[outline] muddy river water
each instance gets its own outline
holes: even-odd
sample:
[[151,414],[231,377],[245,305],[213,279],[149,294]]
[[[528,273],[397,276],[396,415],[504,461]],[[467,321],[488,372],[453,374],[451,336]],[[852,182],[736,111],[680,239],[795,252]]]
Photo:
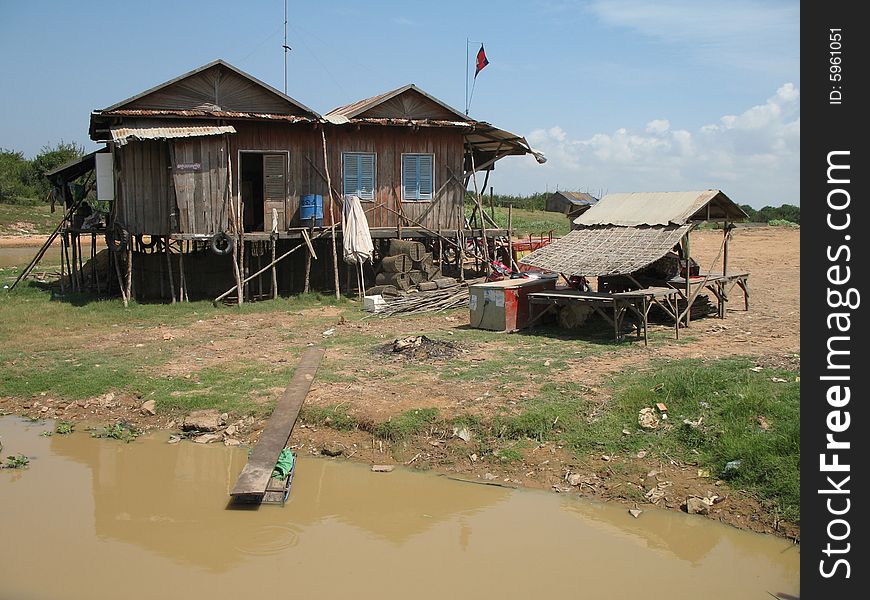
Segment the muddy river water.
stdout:
[[687,599],[796,597],[799,593],[799,549],[786,540],[743,532],[700,517],[649,509],[636,520],[623,507],[587,502],[574,496],[462,483],[432,474],[399,470],[373,474],[366,465],[304,456],[300,457],[291,495],[285,507],[263,506],[256,510],[228,510],[228,492],[247,459],[245,449],[188,443],[167,444],[167,434],[155,434],[130,443],[90,438],[86,432],[40,437],[53,423],[31,423],[9,416],[0,418],[1,455],[22,454],[31,458],[28,469],[0,470],[0,599],[86,598],[379,598],[578,598]]

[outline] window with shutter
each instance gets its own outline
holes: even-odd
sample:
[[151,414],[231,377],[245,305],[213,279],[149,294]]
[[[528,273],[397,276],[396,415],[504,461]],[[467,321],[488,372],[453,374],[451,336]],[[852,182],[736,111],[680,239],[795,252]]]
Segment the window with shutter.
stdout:
[[375,178],[375,168],[376,162],[374,153],[343,153],[343,194],[356,195],[362,200],[374,200]]
[[432,200],[434,192],[434,154],[402,154],[402,178],[403,200],[408,201]]

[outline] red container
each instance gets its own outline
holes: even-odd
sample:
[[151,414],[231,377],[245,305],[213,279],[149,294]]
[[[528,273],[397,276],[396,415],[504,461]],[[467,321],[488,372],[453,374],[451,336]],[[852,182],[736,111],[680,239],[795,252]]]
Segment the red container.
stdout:
[[556,278],[548,277],[535,279],[510,279],[473,285],[469,286],[470,325],[475,328],[497,331],[514,331],[526,327],[530,319],[528,294],[555,288]]

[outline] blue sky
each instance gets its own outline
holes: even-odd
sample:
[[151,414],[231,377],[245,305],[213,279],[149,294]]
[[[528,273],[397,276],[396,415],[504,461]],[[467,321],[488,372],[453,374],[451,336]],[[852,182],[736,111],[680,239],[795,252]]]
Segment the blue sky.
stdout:
[[[466,38],[484,41],[490,64],[478,78],[470,115],[522,135],[550,158],[543,167],[528,157],[501,160],[490,181],[498,192],[517,193],[562,189],[599,192],[720,188],[736,201],[757,206],[799,203],[800,82],[799,77],[799,3],[792,1],[622,0],[487,2],[289,2],[289,95],[319,112],[412,82],[460,110],[464,107]],[[33,155],[44,145],[63,139],[94,147],[87,138],[88,112],[104,107],[219,57],[280,89],[283,85],[283,0],[228,2],[223,0],[174,2],[19,2],[0,0],[0,72],[5,90],[0,96],[0,146]]]

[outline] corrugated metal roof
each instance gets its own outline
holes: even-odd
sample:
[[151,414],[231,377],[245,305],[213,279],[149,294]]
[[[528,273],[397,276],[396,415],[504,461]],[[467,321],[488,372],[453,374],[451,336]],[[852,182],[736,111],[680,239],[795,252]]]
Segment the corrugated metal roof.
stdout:
[[201,117],[235,119],[255,119],[281,121],[287,121],[293,123],[302,122],[306,123],[317,122],[316,118],[293,115],[288,115],[269,113],[259,113],[217,110],[191,109],[118,109],[110,111],[95,111],[92,116],[137,116],[152,117],[156,116],[183,117]]
[[563,196],[573,204],[577,205],[590,206],[597,203],[598,199],[588,193],[582,192],[558,191],[553,194],[558,194]]
[[211,125],[205,126],[163,127],[133,128],[129,127],[111,128],[112,141],[119,145],[123,145],[132,140],[152,140],[197,137],[237,133],[233,126],[222,126]]
[[522,258],[521,263],[567,275],[596,276],[622,275],[632,273],[654,262],[668,253],[694,225],[690,224],[679,226],[636,227],[609,226],[577,229]]
[[604,225],[615,225],[631,227],[643,225],[666,225],[671,224],[682,225],[691,220],[742,220],[748,217],[744,211],[719,190],[706,190],[683,192],[640,192],[609,194],[573,222],[579,225],[587,226]]
[[463,121],[469,122],[471,119],[459,111],[424,91],[413,84],[408,84],[399,88],[345,105],[334,109],[328,112],[326,116],[342,116],[351,119],[369,110],[374,107],[391,99],[407,91],[412,90],[420,94],[445,110],[455,115]]

